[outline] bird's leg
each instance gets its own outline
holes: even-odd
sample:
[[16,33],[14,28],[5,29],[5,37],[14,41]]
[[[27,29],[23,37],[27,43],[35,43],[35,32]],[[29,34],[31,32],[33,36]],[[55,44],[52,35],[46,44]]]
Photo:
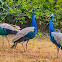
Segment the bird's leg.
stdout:
[[6,38],[8,42],[10,48],[9,38],[8,40],[7,35],[5,35]]
[[23,40],[22,45],[24,49],[24,53],[25,52],[24,43],[23,45],[24,41]]
[[2,48],[3,50],[4,42],[4,35],[2,35],[3,39],[2,38],[3,42]]
[[23,40],[22,45],[23,47],[24,45],[23,46],[24,41]]
[[30,40],[27,40],[26,47],[26,52],[27,50],[27,45],[29,41]]
[[3,59],[4,61],[4,47],[3,49],[4,45],[4,37],[6,36],[2,35],[3,39],[2,38],[3,42],[2,49]]
[[57,59],[59,55],[59,47],[57,46],[56,45],[57,49]]

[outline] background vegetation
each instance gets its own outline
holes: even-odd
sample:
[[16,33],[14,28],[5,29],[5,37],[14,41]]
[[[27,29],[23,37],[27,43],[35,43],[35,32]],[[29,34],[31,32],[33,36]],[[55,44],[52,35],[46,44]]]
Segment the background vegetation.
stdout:
[[[53,23],[55,28],[57,29],[61,29],[62,27],[62,19],[61,21],[62,17],[62,0],[0,0],[0,23],[4,22],[18,25],[19,26],[22,28],[26,27],[31,25],[32,13],[32,8],[36,9],[35,10],[35,17],[38,29],[38,34],[37,34],[38,36],[36,37],[41,37],[42,35],[44,36],[48,34],[49,30],[49,24],[50,18],[47,17],[48,15],[54,13],[55,15],[53,19]],[[0,42],[0,62],[30,62],[28,61],[33,62],[62,62],[62,51],[60,50],[59,58],[56,59],[55,56],[56,58],[56,46],[51,42],[49,37],[45,38],[47,37],[38,38],[34,37],[36,38],[30,40],[28,44],[28,48],[27,52],[24,52],[24,50],[22,46],[23,45],[19,43],[16,48],[17,49],[10,49],[8,45],[7,41],[5,38],[4,47],[2,50],[2,42]],[[15,35],[8,35],[8,39],[10,40],[10,44],[11,46],[13,45],[13,41],[12,40],[14,36]],[[0,41],[2,41],[2,39],[4,38],[0,37]],[[25,47],[25,44],[24,45]]]
[[32,17],[32,8],[36,9],[35,10],[35,15],[36,21],[38,28],[38,32],[49,32],[49,24],[50,18],[47,17],[47,15],[54,13],[55,15],[53,21],[54,27],[60,29],[62,26],[62,19],[61,21],[62,17],[62,0],[0,0],[0,20],[1,22],[5,22],[14,24],[18,25],[22,28],[29,26],[30,26],[31,22],[30,24]]

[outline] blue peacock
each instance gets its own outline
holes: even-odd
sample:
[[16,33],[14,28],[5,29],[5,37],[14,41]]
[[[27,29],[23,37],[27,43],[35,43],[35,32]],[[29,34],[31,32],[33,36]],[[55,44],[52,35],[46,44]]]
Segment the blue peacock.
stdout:
[[[17,43],[19,43],[22,42],[22,46],[25,47],[23,46],[24,41],[27,41],[27,43],[26,43],[26,49],[24,48],[24,50],[26,52],[27,51],[27,44],[28,44],[30,38],[31,39],[34,38],[37,32],[37,25],[35,19],[34,9],[33,9],[32,22],[30,27],[27,27],[21,30],[21,31],[16,34],[15,38],[13,40],[14,45],[11,48],[16,47]],[[23,42],[22,41],[23,41]]]
[[[9,44],[9,39],[7,37],[8,34],[15,34],[20,30],[18,29],[22,29],[18,26],[6,23],[0,23],[0,35],[4,36],[3,37],[3,43],[2,47],[3,49],[4,41],[4,37],[6,37],[8,41]],[[9,45],[10,47],[10,44]]]
[[51,17],[50,24],[49,22],[50,34],[50,38],[52,42],[56,45],[57,49],[57,57],[58,59],[59,52],[59,48],[61,48],[62,50],[62,33],[59,32],[54,29],[52,21],[53,19],[53,15],[55,14],[50,14],[49,17]]

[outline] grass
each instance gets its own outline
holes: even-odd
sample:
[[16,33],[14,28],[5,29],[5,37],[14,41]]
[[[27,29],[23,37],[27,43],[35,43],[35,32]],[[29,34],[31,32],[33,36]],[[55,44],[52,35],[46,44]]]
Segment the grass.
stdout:
[[[2,38],[0,35],[0,62],[62,62],[62,52],[60,48],[60,52],[59,57],[58,59],[55,59],[56,55],[56,46],[51,42],[49,38],[35,38],[30,40],[28,44],[28,48],[27,52],[24,52],[24,50],[20,42],[19,44],[18,44],[16,49],[13,49],[9,48],[9,46],[7,41],[5,38],[4,47],[2,50]],[[9,37],[11,47],[13,45],[12,40],[10,40],[10,38],[11,38],[15,37],[12,35],[8,35],[8,39]],[[24,44],[25,46],[26,41]]]

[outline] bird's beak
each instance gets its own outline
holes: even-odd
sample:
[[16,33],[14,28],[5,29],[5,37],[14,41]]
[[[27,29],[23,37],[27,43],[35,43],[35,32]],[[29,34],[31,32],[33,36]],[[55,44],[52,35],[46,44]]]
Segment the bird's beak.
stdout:
[[52,14],[53,17],[55,14]]
[[51,14],[46,17],[51,17],[55,15],[53,14]]

